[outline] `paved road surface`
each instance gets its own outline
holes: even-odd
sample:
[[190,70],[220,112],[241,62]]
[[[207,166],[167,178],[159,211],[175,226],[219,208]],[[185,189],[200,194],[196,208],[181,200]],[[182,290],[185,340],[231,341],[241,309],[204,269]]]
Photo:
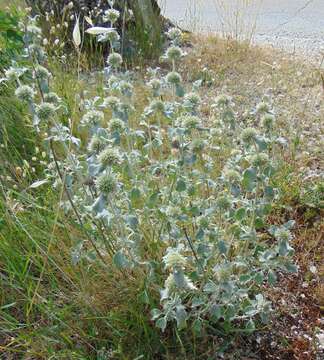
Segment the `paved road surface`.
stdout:
[[[318,56],[322,49],[324,52],[324,0],[160,0],[160,3],[166,15],[183,27],[191,30],[202,31],[206,31],[227,32],[231,29],[237,28],[237,33],[242,37],[246,37],[255,23],[254,40],[258,43],[264,43],[283,48],[289,51],[294,51],[301,52],[307,56]],[[246,6],[239,5],[241,16],[238,22],[235,21],[235,13],[239,4],[245,3],[250,3]],[[219,3],[225,3],[226,9],[221,7]]]

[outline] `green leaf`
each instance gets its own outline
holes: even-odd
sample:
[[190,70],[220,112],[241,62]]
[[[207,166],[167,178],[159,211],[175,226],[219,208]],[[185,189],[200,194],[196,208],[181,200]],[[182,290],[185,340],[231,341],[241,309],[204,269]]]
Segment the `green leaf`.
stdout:
[[162,314],[162,313],[158,308],[157,310],[156,308],[152,310],[151,313],[151,319],[154,320],[158,319]]
[[227,254],[228,250],[228,245],[222,240],[220,240],[217,245],[218,247],[219,252],[222,254]]
[[256,184],[257,177],[256,172],[254,168],[249,168],[244,171],[243,176],[242,184],[245,189],[249,191],[251,191],[255,188]]
[[247,323],[245,327],[245,329],[249,332],[253,332],[255,329],[255,324],[253,320],[251,318]]
[[196,335],[201,335],[202,329],[202,321],[199,319],[197,319],[193,322],[192,327],[193,331],[195,334]]
[[242,208],[238,209],[235,213],[235,219],[239,221],[243,219],[246,215],[246,211],[245,208]]
[[139,189],[137,188],[133,188],[130,193],[130,197],[131,201],[135,201],[139,199],[141,197],[141,193]]
[[162,332],[164,332],[166,328],[167,324],[167,322],[166,317],[163,317],[159,319],[156,322],[156,326],[162,330]]
[[270,270],[268,274],[268,281],[270,285],[274,286],[277,282],[277,277],[275,272],[271,270]]
[[180,179],[179,179],[176,184],[176,191],[181,192],[185,191],[186,189],[186,184],[184,180]]
[[155,193],[151,194],[148,200],[147,205],[149,208],[153,208],[156,204],[158,200],[159,196],[159,192],[153,192]]
[[187,324],[187,320],[188,316],[184,306],[183,305],[180,305],[176,306],[176,317],[177,325],[178,329],[182,329],[186,328]]
[[130,263],[124,254],[120,251],[119,251],[114,255],[113,260],[114,264],[119,268],[128,268],[130,265]]
[[266,186],[264,190],[264,193],[267,198],[272,199],[274,198],[275,194],[273,187],[270,186]]

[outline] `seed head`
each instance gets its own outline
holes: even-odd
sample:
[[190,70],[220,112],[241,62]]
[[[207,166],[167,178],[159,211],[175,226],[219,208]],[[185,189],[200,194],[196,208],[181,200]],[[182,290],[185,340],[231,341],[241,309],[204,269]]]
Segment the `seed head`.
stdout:
[[156,92],[160,90],[161,88],[161,81],[159,79],[153,78],[153,80],[152,78],[148,84],[152,89],[152,90]]
[[106,166],[104,167],[116,165],[120,163],[121,159],[119,152],[116,149],[108,147],[101,152],[98,157],[98,161],[99,161],[101,165]]
[[131,96],[133,91],[133,88],[132,84],[126,81],[122,80],[119,84],[119,89],[122,94],[127,96]]
[[269,160],[269,158],[267,154],[265,153],[259,153],[257,154],[252,156],[251,161],[252,165],[255,167],[262,167],[268,164]]
[[281,228],[277,229],[274,235],[277,240],[280,241],[285,241],[289,242],[292,238],[292,236],[289,230],[283,227],[279,227]]
[[88,145],[88,150],[89,152],[93,152],[98,153],[103,150],[105,146],[105,142],[104,139],[103,139],[97,135],[93,135]]
[[216,204],[219,209],[222,210],[226,211],[230,209],[232,204],[230,198],[226,195],[220,195],[216,200]]
[[55,107],[52,103],[44,102],[38,106],[38,107],[36,111],[37,115],[38,116],[40,120],[46,121],[50,119],[55,113]]
[[181,121],[182,127],[183,127],[187,129],[195,129],[199,126],[200,122],[200,119],[196,116],[188,115],[186,116],[182,116],[180,119],[180,123]]
[[219,107],[226,107],[230,105],[231,103],[231,97],[228,96],[224,94],[220,94],[222,95],[217,96],[215,100],[216,105]]
[[184,99],[184,103],[185,107],[188,107],[192,109],[196,109],[199,105],[201,101],[201,99],[198,94],[192,92],[185,95]]
[[265,114],[262,118],[262,124],[264,128],[269,131],[270,130],[273,128],[275,120],[275,117],[273,115],[269,114]]
[[168,48],[166,54],[167,59],[172,62],[172,61],[176,61],[180,59],[183,55],[183,53],[180,47],[176,46],[172,46]]
[[112,109],[113,110],[117,110],[120,104],[120,99],[114,96],[110,96],[104,99],[104,105]]
[[119,53],[112,53],[108,56],[107,63],[114,68],[117,68],[121,66],[122,62],[123,62],[122,57]]
[[180,268],[184,268],[187,262],[185,257],[184,256],[180,254],[178,249],[170,249],[170,247],[167,251],[167,253],[163,258],[164,264],[165,262],[165,267],[168,269]]
[[27,32],[31,34],[36,36],[40,36],[42,33],[41,29],[35,25],[33,24],[31,24],[27,26]]
[[225,169],[224,173],[223,174],[224,178],[230,183],[236,183],[240,182],[241,177],[238,171],[231,169]]
[[244,143],[249,144],[251,144],[256,141],[257,137],[257,131],[253,128],[249,127],[251,128],[248,128],[244,129],[241,136]]
[[168,73],[166,77],[166,81],[170,84],[173,85],[177,85],[181,83],[182,79],[180,74],[174,71],[169,73]]
[[22,85],[16,89],[15,94],[17,97],[19,99],[26,102],[31,102],[33,99],[35,95],[35,93],[33,89],[30,86],[26,85]]
[[117,185],[116,176],[110,173],[104,173],[98,177],[96,181],[96,185],[99,192],[105,195],[108,195],[116,191],[117,187]]
[[202,152],[204,150],[205,144],[203,140],[198,138],[195,138],[191,143],[190,147],[193,153],[197,154]]
[[44,67],[40,65],[38,65],[35,69],[35,75],[38,79],[42,80],[46,80],[50,78],[52,76],[50,72]]
[[103,121],[104,117],[104,113],[100,111],[94,110],[90,110],[84,115],[81,121],[82,124],[86,126],[94,126],[98,125]]
[[57,94],[53,92],[51,92],[44,95],[44,100],[49,103],[51,103],[55,105],[58,105],[59,104],[61,100]]
[[180,40],[182,36],[182,31],[178,28],[171,28],[167,33],[168,38],[173,41],[176,40]]
[[110,41],[112,43],[113,43],[117,42],[120,38],[120,36],[117,31],[113,30],[105,34],[105,35],[104,39]]
[[149,106],[151,110],[158,112],[162,112],[162,114],[165,110],[165,105],[163,101],[159,100],[153,100],[150,104],[150,106]]
[[264,102],[259,102],[261,103],[257,104],[256,111],[257,113],[262,114],[266,114],[270,112],[270,109],[269,104],[268,104]]
[[109,123],[108,126],[109,130],[112,132],[122,133],[123,132],[125,128],[125,124],[124,123],[121,119],[117,118],[112,118]]
[[105,21],[109,21],[113,24],[118,20],[120,16],[120,12],[118,10],[114,9],[110,9],[105,11],[104,19]]

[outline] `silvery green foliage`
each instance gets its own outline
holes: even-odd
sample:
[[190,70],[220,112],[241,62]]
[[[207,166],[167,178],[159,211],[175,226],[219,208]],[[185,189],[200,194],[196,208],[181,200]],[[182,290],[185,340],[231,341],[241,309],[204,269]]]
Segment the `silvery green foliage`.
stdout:
[[[34,124],[38,130],[48,132],[48,141],[61,144],[66,153],[45,171],[57,187],[63,185],[70,200],[62,204],[68,213],[79,218],[94,248],[89,250],[81,240],[72,251],[73,262],[78,262],[81,258],[91,261],[108,260],[123,272],[141,270],[149,289],[161,288],[161,307],[152,310],[152,318],[163,332],[174,320],[180,330],[191,324],[198,333],[208,321],[210,325],[222,325],[227,332],[234,327],[244,328],[248,331],[254,331],[256,318],[266,323],[272,307],[262,294],[264,286],[276,284],[278,272],[297,271],[290,259],[293,222],[278,226],[269,226],[268,217],[279,194],[272,181],[278,167],[277,156],[282,145],[282,139],[275,131],[275,117],[269,103],[260,103],[250,116],[251,122],[243,125],[238,122],[233,101],[228,95],[219,95],[212,106],[212,116],[205,120],[200,111],[199,81],[186,93],[177,65],[183,53],[180,48],[181,32],[175,29],[168,32],[172,47],[165,53],[172,65],[171,71],[163,76],[158,69],[150,70],[146,87],[149,94],[148,104],[141,116],[134,112],[139,110],[134,98],[132,74],[121,71],[122,57],[114,51],[108,57],[104,95],[83,101],[84,114],[79,123],[82,130],[87,132],[86,141],[79,147],[81,141],[70,131],[71,127],[60,123],[57,116],[63,107],[60,99],[50,91],[50,73],[39,67],[44,65],[38,55],[45,57],[41,49],[30,55],[41,76],[34,72],[33,82],[27,84],[23,80],[25,70],[16,69],[7,72],[8,78],[17,82],[17,97],[28,102],[35,119]],[[28,50],[33,45],[39,46],[40,34],[32,20],[33,28],[27,27],[26,39],[34,41],[25,43]],[[114,22],[118,12],[109,11],[106,17]]]

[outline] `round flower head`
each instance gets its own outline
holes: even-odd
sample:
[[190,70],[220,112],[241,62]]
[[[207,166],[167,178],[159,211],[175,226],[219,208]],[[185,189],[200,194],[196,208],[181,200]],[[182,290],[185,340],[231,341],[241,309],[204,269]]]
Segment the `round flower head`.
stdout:
[[270,112],[270,109],[269,104],[268,104],[264,102],[260,102],[257,106],[256,108],[256,112],[260,114],[265,114]]
[[202,152],[204,150],[205,144],[203,140],[198,138],[192,141],[190,147],[193,153],[197,154]]
[[104,17],[105,21],[109,21],[113,24],[118,20],[120,16],[120,12],[118,10],[114,9],[108,9],[110,10],[106,10],[105,13]]
[[169,61],[176,61],[180,59],[183,55],[181,48],[177,46],[172,46],[167,49],[166,56]]
[[158,79],[154,78],[150,80],[148,84],[152,89],[153,91],[158,92],[161,88],[161,81]]
[[117,118],[112,118],[109,123],[108,126],[109,130],[112,132],[122,133],[123,132],[125,128],[125,124],[124,123],[121,119]]
[[197,289],[194,285],[192,281],[185,275],[183,275],[181,283],[178,282],[180,281],[176,281],[174,277],[174,274],[169,274],[169,275],[165,282],[165,289],[167,290],[167,294],[168,296],[180,290],[195,290]]
[[167,35],[170,40],[177,40],[181,38],[182,36],[182,31],[178,28],[172,28],[168,30]]
[[106,106],[112,109],[113,110],[117,110],[120,104],[120,99],[114,96],[110,96],[106,98],[105,98],[104,102],[104,106]]
[[183,268],[184,268],[187,262],[185,257],[180,254],[178,249],[170,249],[170,247],[167,251],[167,254],[163,257],[163,261],[164,261],[166,269]]
[[61,100],[57,94],[53,92],[51,92],[44,95],[44,100],[49,103],[51,103],[55,105],[58,105],[59,104]]
[[120,38],[120,36],[117,31],[113,30],[104,34],[100,37],[99,41],[107,41],[107,40],[113,43],[117,42]]
[[39,60],[42,60],[46,58],[45,53],[41,46],[40,46],[36,44],[32,44],[28,46],[29,54],[30,52],[31,56],[35,57]]
[[96,185],[99,192],[105,195],[108,195],[116,191],[117,187],[116,175],[109,173],[104,173],[98,177],[96,181]]
[[153,100],[150,104],[150,106],[149,106],[151,110],[158,112],[162,112],[162,114],[165,110],[165,105],[163,101],[159,100]]
[[262,124],[267,131],[268,129],[268,131],[272,129],[275,121],[275,117],[273,115],[269,114],[265,114],[262,118]]
[[185,95],[184,99],[184,103],[185,107],[187,107],[193,109],[193,110],[196,109],[199,105],[201,101],[201,99],[198,94],[194,93],[189,93]]
[[259,153],[251,157],[251,162],[254,167],[262,167],[268,164],[269,160],[269,158],[267,154],[265,153]]
[[40,65],[37,65],[35,69],[35,75],[38,79],[45,80],[49,79],[52,76],[50,72],[44,67]]
[[109,79],[108,80],[108,86],[110,89],[114,89],[118,86],[119,82],[118,76],[117,78],[115,75],[111,75]]
[[230,105],[231,103],[231,97],[228,96],[224,94],[217,96],[215,100],[216,105],[219,107],[225,107]]
[[82,124],[85,125],[95,126],[100,124],[103,121],[104,117],[104,113],[100,111],[94,110],[90,110],[84,115],[81,121]]
[[274,235],[277,240],[280,241],[287,241],[287,242],[291,240],[292,238],[292,236],[289,230],[283,227],[280,228],[276,230]]
[[197,223],[199,226],[200,227],[205,229],[208,228],[209,224],[209,221],[207,217],[203,216],[199,216],[197,219]]
[[36,36],[41,36],[42,32],[40,28],[33,24],[31,24],[27,26],[27,31],[28,33],[33,35]]
[[249,127],[249,128],[244,129],[241,136],[244,143],[249,144],[251,144],[256,141],[257,137],[257,131],[253,128]]
[[15,94],[20,100],[28,102],[32,101],[35,95],[35,93],[33,89],[30,86],[26,85],[22,85],[16,89]]
[[5,75],[8,80],[13,81],[19,79],[22,73],[19,69],[11,67],[10,68],[5,70]]
[[122,80],[119,84],[119,89],[122,94],[126,96],[131,96],[133,91],[133,86],[129,82]]
[[111,53],[108,57],[107,62],[109,65],[115,68],[116,68],[120,67],[123,61],[121,55],[117,53]]
[[47,120],[55,114],[55,107],[52,103],[44,102],[38,106],[36,112],[39,119],[45,121]]
[[224,178],[230,183],[236,183],[240,182],[241,177],[239,173],[235,170],[231,169],[226,169],[223,174]]
[[230,198],[226,195],[220,195],[216,200],[216,204],[219,209],[222,210],[226,211],[230,209],[232,205]]
[[166,77],[166,81],[170,84],[173,85],[177,85],[181,83],[182,79],[180,74],[174,71],[169,73],[168,73]]
[[112,148],[106,148],[99,154],[98,159],[99,163],[103,166],[108,167],[106,166],[111,166],[116,165],[120,163],[121,159],[119,152],[116,149]]
[[93,135],[88,145],[88,150],[89,152],[93,152],[98,153],[103,150],[105,146],[105,142],[104,139],[103,139],[97,135]]
[[194,129],[198,127],[200,123],[200,119],[196,116],[186,115],[188,116],[182,116],[180,119],[182,127],[186,128],[187,129]]

